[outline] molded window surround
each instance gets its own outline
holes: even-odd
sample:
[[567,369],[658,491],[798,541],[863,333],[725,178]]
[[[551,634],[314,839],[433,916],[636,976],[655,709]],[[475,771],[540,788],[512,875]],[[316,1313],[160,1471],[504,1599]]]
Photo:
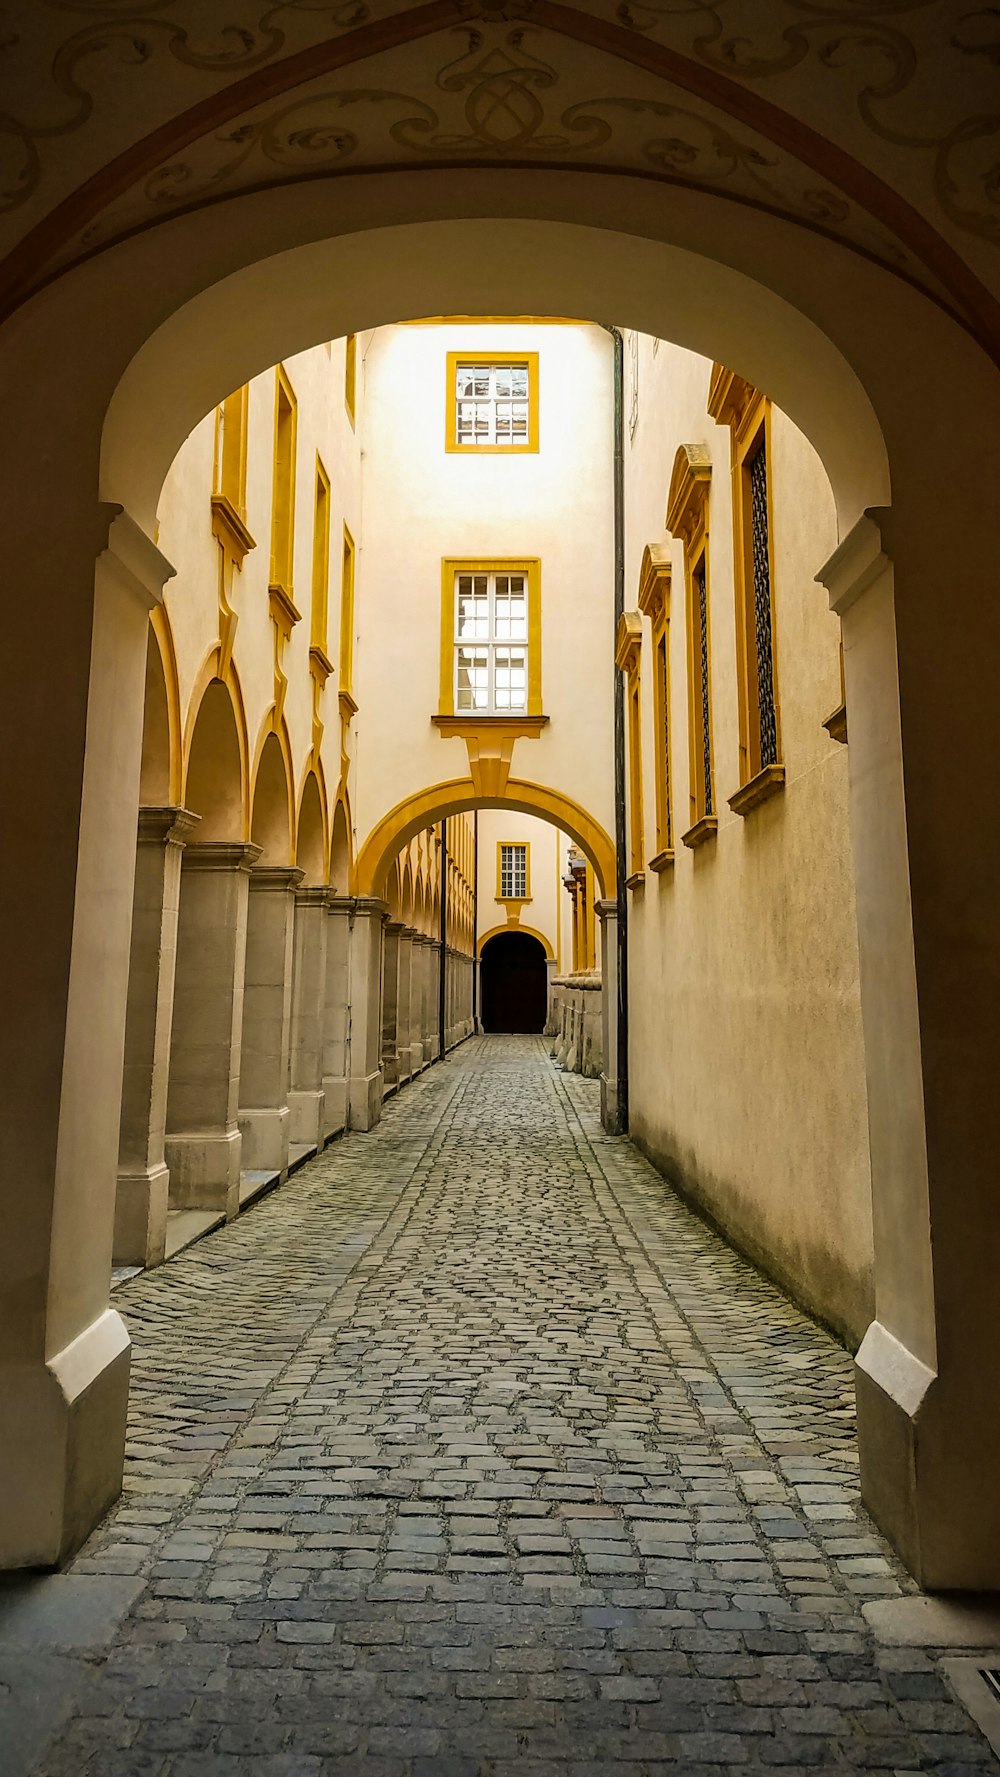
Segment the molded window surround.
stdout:
[[496,897],[497,901],[524,903],[531,900],[530,875],[530,843],[524,842],[497,841],[497,888]]
[[314,506],[313,562],[311,604],[311,651],[321,654],[328,670],[333,670],[328,654],[328,610],[329,588],[330,522],[330,479],[317,452]]
[[669,549],[663,546],[648,546],[644,552],[637,596],[638,609],[650,619],[652,634],[653,726],[656,838],[656,850],[648,866],[658,872],[668,869],[674,860],[673,841],[670,694],[670,602],[672,571]]
[[451,352],[447,354],[446,445],[447,452],[513,454],[539,451],[538,353],[504,353]]
[[641,620],[637,612],[627,610],[620,618],[617,636],[616,663],[625,676],[628,747],[628,780],[629,872],[625,885],[632,888],[640,886],[644,879],[644,825],[641,742],[641,696],[640,663],[642,633]]
[[442,609],[439,717],[522,722],[541,718],[541,575],[539,559],[480,559],[446,558],[442,564]]
[[681,445],[675,458],[665,528],[683,543],[686,598],[686,616],[689,794],[689,829],[680,837],[686,848],[695,849],[716,835],[718,822],[715,804],[711,693],[710,599],[709,564],[709,497],[711,465],[707,450],[701,445]]
[[353,538],[345,523],[343,531],[341,590],[339,669],[339,695],[345,719],[357,711],[357,705],[352,695],[356,564],[356,550]]

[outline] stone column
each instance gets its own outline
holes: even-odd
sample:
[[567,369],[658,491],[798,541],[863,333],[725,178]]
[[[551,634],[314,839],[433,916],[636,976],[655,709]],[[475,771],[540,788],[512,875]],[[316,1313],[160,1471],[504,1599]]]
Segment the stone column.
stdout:
[[288,1096],[291,1143],[320,1147],[323,1138],[324,1104],[322,1083],[324,1018],[326,994],[327,887],[309,887],[296,890],[291,1032],[290,1090]]
[[388,921],[384,927],[381,1060],[385,1087],[390,1087],[398,1084],[398,1030],[399,940],[403,928],[400,921]]
[[557,1026],[557,1008],[555,983],[558,971],[558,962],[554,959],[546,962],[547,999],[546,1004],[546,1020],[543,1034],[547,1037],[551,1037],[556,1034]]
[[411,1043],[411,1007],[413,964],[413,939],[415,935],[412,928],[404,926],[399,934],[398,944],[397,999],[397,1078],[400,1086],[408,1083],[412,1072]]
[[350,978],[351,982],[349,1128],[365,1130],[375,1126],[381,1115],[383,1077],[380,1062],[382,1023],[383,933],[388,911],[385,903],[375,898],[360,897],[355,901],[351,932]]
[[115,1265],[152,1267],[164,1261],[169,1171],[164,1158],[164,1147],[182,854],[185,841],[198,825],[199,816],[179,807],[145,807],[139,809],[128,986],[113,1255]]
[[617,1072],[618,1059],[617,904],[615,900],[604,899],[596,903],[595,910],[601,922],[602,985],[601,1006],[602,1027],[601,1034],[602,1059],[601,1084],[601,1115],[603,1127],[612,1134],[622,1134]]
[[240,1102],[238,1121],[243,1140],[241,1162],[243,1170],[287,1171],[290,1134],[290,1111],[288,1101],[295,889],[303,874],[299,868],[257,865],[250,872],[240,1071]]
[[[995,573],[995,558],[953,572],[954,512],[933,499],[927,507],[865,515],[818,574],[842,620],[860,971],[871,1154],[876,1313],[856,1356],[856,1378],[862,1493],[867,1505],[925,1589],[1000,1589],[1000,1201],[997,1190],[996,1097],[1000,1028],[999,822],[991,789],[978,801],[972,786],[994,769],[981,714],[995,695],[995,614],[983,576]],[[925,517],[939,524],[937,549],[917,542]],[[947,609],[940,605],[941,563],[949,562]]]
[[439,1026],[439,986],[441,950],[440,938],[428,938],[427,963],[427,990],[424,1044],[425,1061],[429,1064],[438,1058],[440,1051]]
[[[69,446],[68,473],[45,526],[16,499],[7,500],[4,560],[18,595],[7,601],[2,805],[8,842],[22,859],[45,859],[30,881],[30,933],[24,929],[25,889],[21,871],[7,870],[8,907],[0,924],[6,1020],[0,1034],[4,1151],[0,1185],[0,1452],[0,1566],[51,1567],[73,1552],[121,1490],[129,1371],[129,1341],[122,1318],[109,1304],[149,614],[173,569],[142,529],[120,507],[93,507],[92,482],[75,447]],[[57,652],[58,673],[50,685],[37,662],[41,621]],[[20,428],[9,452],[24,455]]]
[[250,869],[262,849],[252,843],[215,841],[188,845],[183,856],[167,1110],[166,1161],[170,1169],[170,1207],[221,1210],[230,1218],[238,1212],[242,1141],[237,1120]]
[[330,894],[327,904],[326,974],[323,1045],[324,1140],[347,1128],[350,1066],[351,931],[354,903],[351,897]]

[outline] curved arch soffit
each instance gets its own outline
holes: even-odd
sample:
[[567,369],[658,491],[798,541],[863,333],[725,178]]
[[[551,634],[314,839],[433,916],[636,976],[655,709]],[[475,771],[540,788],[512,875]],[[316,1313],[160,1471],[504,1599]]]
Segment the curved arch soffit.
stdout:
[[289,863],[294,854],[296,827],[296,812],[294,794],[294,776],[290,736],[284,718],[276,728],[273,717],[269,715],[265,720],[258,735],[254,750],[251,772],[249,805],[251,830],[253,821],[260,770],[268,740],[273,736],[277,741],[284,768],[288,839]]
[[183,749],[182,800],[187,798],[192,746],[199,712],[205,695],[211,683],[221,683],[229,694],[234,713],[240,761],[243,838],[249,838],[250,810],[250,770],[249,739],[245,706],[238,671],[231,660],[224,676],[219,678],[220,649],[217,644],[206,657],[194,683],[183,728]]
[[183,790],[185,771],[184,744],[179,676],[172,630],[165,606],[161,602],[150,614],[150,624],[159,653],[166,691],[167,732],[169,757],[168,770],[170,803],[180,805]]
[[304,868],[300,854],[303,834],[303,817],[306,810],[306,800],[311,780],[315,785],[315,794],[319,809],[320,829],[319,855],[320,859],[320,871],[312,873],[312,879],[318,883],[328,882],[331,853],[331,839],[324,773],[321,760],[311,758],[303,775],[296,802],[294,837],[294,856],[296,864]]
[[555,962],[555,954],[549,941],[540,931],[522,923],[518,923],[498,925],[480,937],[477,944],[477,955],[481,958],[485,947],[492,939],[518,933],[526,935],[534,939],[542,946],[547,962]]
[[347,231],[244,265],[181,304],[135,353],[112,395],[103,432],[101,497],[121,504],[151,533],[162,483],[188,433],[227,393],[280,360],[330,337],[429,314],[494,313],[616,317],[620,323],[724,362],[770,397],[810,439],[831,478],[842,533],[868,508],[890,503],[887,447],[871,400],[833,335],[845,303],[818,323],[763,278],[776,259],[765,241],[755,277],[724,262],[730,236],[720,227],[716,257],[655,238],[656,215],[623,233],[604,188],[582,196],[583,209],[607,211],[606,226],[512,216],[427,220]]
[[[353,827],[349,796],[346,786],[342,782],[335,802],[330,822],[329,881],[337,893],[348,894],[355,892],[356,873],[353,846]],[[338,852],[338,842],[343,841],[343,857]]]
[[448,816],[479,808],[500,808],[538,816],[573,837],[593,865],[602,896],[613,893],[615,881],[615,851],[609,835],[580,806],[557,791],[530,782],[510,778],[503,797],[487,798],[477,795],[471,779],[453,780],[435,785],[405,800],[384,816],[365,841],[358,856],[358,894],[376,896],[398,854],[416,832]]

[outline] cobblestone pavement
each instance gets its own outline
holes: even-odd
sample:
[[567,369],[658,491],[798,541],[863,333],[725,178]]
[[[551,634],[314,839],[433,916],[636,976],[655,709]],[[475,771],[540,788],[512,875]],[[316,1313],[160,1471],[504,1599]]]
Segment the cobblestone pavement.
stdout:
[[251,1212],[161,1270],[135,1279],[115,1295],[135,1342],[133,1408],[124,1498],[73,1564],[73,1572],[139,1576],[147,1582],[106,1657],[95,1660],[76,1714],[37,1769],[47,1777],[312,1777],[584,1777],[857,1771],[959,1775],[997,1767],[925,1651],[876,1647],[860,1606],[910,1587],[858,1507],[849,1361],[843,1351],[689,1213],[632,1146],[602,1134],[593,1084],[555,1072],[539,1040],[491,1038],[470,1042],[393,1101],[375,1133],[343,1139]]

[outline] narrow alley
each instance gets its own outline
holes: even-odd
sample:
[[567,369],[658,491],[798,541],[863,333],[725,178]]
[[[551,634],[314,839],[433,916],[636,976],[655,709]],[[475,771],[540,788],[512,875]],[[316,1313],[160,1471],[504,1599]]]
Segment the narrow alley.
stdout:
[[67,1571],[35,1586],[75,1587],[92,1575],[121,1601],[113,1640],[53,1679],[48,1745],[33,1765],[39,1777],[279,1777],[342,1772],[354,1777],[589,1777],[612,1772],[857,1771],[965,1773],[993,1767],[991,1755],[925,1649],[879,1645],[862,1606],[916,1590],[858,1505],[851,1365],[846,1353],[686,1209],[632,1145],[600,1129],[597,1083],[556,1071],[538,1037],[474,1038],[389,1104],[377,1128],[336,1141],[280,1190],[170,1264],[125,1282],[113,1295],[134,1343],[125,1493]]

